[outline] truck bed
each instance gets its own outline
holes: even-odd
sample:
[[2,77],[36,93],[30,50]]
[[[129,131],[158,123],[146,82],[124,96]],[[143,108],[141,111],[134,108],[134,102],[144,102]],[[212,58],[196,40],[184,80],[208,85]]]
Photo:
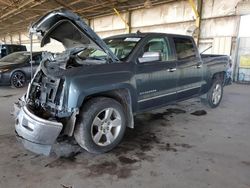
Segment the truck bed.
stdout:
[[207,54],[201,54],[201,57],[203,61],[203,63],[206,63],[204,64],[212,62],[217,63],[221,62],[226,63],[224,62],[229,62],[230,59],[229,56],[225,55],[221,55]]

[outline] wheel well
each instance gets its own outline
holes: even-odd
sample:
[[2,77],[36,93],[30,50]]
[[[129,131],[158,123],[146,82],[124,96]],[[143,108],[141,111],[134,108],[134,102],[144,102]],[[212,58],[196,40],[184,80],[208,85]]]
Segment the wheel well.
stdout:
[[102,92],[90,95],[86,97],[85,98],[81,106],[84,106],[85,103],[90,100],[97,97],[106,97],[111,98],[119,102],[123,107],[126,115],[126,119],[127,121],[126,123],[127,127],[133,128],[134,126],[133,114],[132,109],[132,102],[130,93],[128,89],[116,89],[118,90],[114,90]]
[[209,91],[209,90],[212,86],[215,80],[217,80],[217,79],[222,81],[223,83],[224,81],[225,72],[221,71],[223,72],[218,72],[212,75],[211,76],[210,78],[212,79],[209,79],[208,84],[207,91]]
[[[86,97],[85,98],[81,105],[81,109],[89,100],[100,97],[106,97],[111,98],[117,101],[123,106],[126,118],[126,123],[127,127],[132,128],[134,128],[134,121],[132,107],[132,102],[129,90],[127,89],[116,89],[118,90],[114,90],[102,92],[90,95]],[[75,124],[78,112],[77,114],[74,114],[71,116],[69,122],[72,118],[72,122],[65,126],[67,127],[65,132],[63,133],[69,136],[72,136],[75,128]]]
[[215,73],[212,78],[213,81],[219,79],[223,81],[225,76],[225,72],[218,72],[220,73]]

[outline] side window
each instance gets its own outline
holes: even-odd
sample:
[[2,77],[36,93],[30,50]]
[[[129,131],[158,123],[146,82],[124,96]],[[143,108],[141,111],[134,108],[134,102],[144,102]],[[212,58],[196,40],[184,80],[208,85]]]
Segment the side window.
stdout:
[[7,51],[6,48],[2,48],[0,54],[1,54],[0,58],[1,58],[7,55]]
[[173,38],[175,45],[176,52],[177,56],[177,59],[180,60],[192,58],[196,57],[196,51],[193,43],[191,39],[187,38]]
[[20,49],[20,51],[27,51],[26,46],[21,46]]
[[168,61],[173,60],[173,57],[169,42],[167,38],[152,38],[154,39],[150,39],[144,47],[143,52],[143,53],[148,52],[160,52],[161,56],[161,61]]
[[42,59],[42,58],[41,54],[39,54],[34,56],[33,57],[34,62],[35,60],[35,64],[39,64]]

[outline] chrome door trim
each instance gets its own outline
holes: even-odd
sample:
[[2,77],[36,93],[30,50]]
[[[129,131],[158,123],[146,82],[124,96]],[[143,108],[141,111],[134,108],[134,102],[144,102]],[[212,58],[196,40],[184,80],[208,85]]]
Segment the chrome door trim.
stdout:
[[202,87],[201,86],[200,84],[199,86],[195,86],[180,90],[176,91],[177,92],[172,92],[160,95],[147,98],[139,100],[138,102],[141,103],[139,102],[143,102],[154,99],[167,96],[179,93],[190,90],[198,88]]

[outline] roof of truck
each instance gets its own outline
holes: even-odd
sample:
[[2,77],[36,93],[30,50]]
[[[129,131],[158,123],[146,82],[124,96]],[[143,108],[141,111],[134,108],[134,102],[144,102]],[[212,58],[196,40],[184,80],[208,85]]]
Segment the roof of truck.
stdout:
[[138,32],[136,33],[132,33],[126,34],[116,35],[105,38],[106,39],[113,38],[111,39],[116,38],[123,38],[128,37],[126,38],[131,37],[138,37],[142,38],[150,36],[165,35],[175,37],[181,37],[192,38],[192,36],[186,35],[175,34],[165,33],[149,32]]

